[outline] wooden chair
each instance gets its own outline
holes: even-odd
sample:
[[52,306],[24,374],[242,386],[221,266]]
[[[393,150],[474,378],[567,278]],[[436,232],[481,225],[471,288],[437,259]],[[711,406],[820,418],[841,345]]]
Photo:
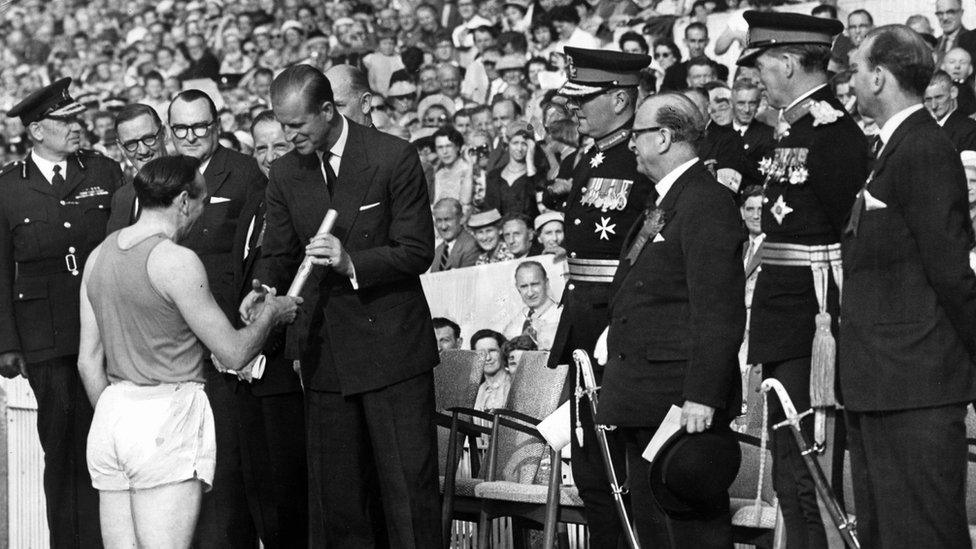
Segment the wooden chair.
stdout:
[[[508,516],[513,518],[513,526],[542,526],[544,535],[543,548],[548,549],[554,546],[558,522],[586,523],[582,511],[582,502],[575,487],[563,487],[561,481],[561,465],[560,454],[547,445],[536,428],[539,422],[557,409],[568,369],[565,364],[553,370],[546,367],[548,354],[544,352],[526,352],[513,379],[506,408],[492,411],[493,419],[486,468],[485,481],[475,486],[475,494],[481,502],[478,548],[486,548],[489,544],[488,522],[494,518]],[[549,470],[539,469],[545,458],[549,459]]]
[[[452,525],[454,519],[476,522],[481,508],[474,495],[474,485],[482,480],[477,477],[480,467],[480,456],[477,447],[478,436],[491,432],[487,428],[473,424],[464,413],[472,413],[483,373],[485,357],[481,352],[459,350],[441,352],[441,362],[434,370],[435,400],[437,412],[439,461],[442,498],[442,537],[445,549],[450,548]],[[464,440],[468,440],[470,477],[458,477],[458,470],[464,451]]]

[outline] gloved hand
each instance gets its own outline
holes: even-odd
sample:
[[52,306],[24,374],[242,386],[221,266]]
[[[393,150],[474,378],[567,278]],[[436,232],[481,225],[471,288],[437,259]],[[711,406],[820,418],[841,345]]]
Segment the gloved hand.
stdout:
[[606,365],[608,358],[607,340],[609,328],[609,326],[600,334],[593,351],[593,355],[599,365]]

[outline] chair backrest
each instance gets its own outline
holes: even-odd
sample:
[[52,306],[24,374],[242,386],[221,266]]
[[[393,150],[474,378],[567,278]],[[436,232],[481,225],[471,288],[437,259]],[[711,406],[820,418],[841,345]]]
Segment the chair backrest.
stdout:
[[[483,373],[485,354],[464,349],[440,352],[440,364],[434,368],[435,408],[439,412],[455,407],[473,408],[476,400],[479,386]],[[450,437],[449,429],[437,428],[439,474],[446,474],[449,443]],[[456,450],[459,456],[463,446],[465,437],[458,437]]]
[[[561,365],[554,369],[547,368],[548,352],[540,351],[528,351],[523,354],[509,391],[507,409],[527,415],[540,420],[551,414],[558,408],[568,370],[568,365]],[[547,444],[542,440],[524,433],[502,427],[493,443],[498,445],[495,470],[495,479],[529,484],[533,483],[544,484],[547,479],[537,477],[540,461],[547,451]]]
[[[765,451],[765,459],[763,463],[763,453],[760,447],[751,443],[740,440],[739,444],[742,456],[739,472],[729,490],[730,498],[755,499],[759,488],[760,499],[765,503],[773,504],[775,497],[772,480],[772,469],[771,440]],[[762,474],[762,481],[760,486],[760,474]]]
[[441,411],[453,407],[473,407],[476,399],[483,372],[485,355],[476,351],[464,350],[452,350],[440,352],[440,363],[434,370],[435,405],[437,410]]

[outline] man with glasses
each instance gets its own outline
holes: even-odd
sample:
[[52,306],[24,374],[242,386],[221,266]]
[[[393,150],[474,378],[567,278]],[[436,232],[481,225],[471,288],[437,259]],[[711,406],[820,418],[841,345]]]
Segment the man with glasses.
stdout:
[[936,67],[940,67],[948,52],[957,47],[965,49],[972,57],[976,58],[976,34],[962,26],[962,18],[963,12],[961,0],[937,0],[935,13],[942,31],[937,43],[935,51],[936,57]]
[[[197,253],[204,264],[212,292],[218,304],[232,323],[236,321],[239,292],[234,283],[234,276],[240,260],[232,254],[235,231],[244,205],[252,195],[263,193],[267,181],[253,158],[219,145],[218,141],[219,123],[214,103],[206,93],[195,89],[181,91],[172,101],[168,109],[169,126],[176,152],[200,159],[202,172],[207,185],[208,199],[202,214],[181,244]],[[199,544],[209,547],[239,547],[254,543],[256,535],[254,525],[241,517],[248,517],[248,501],[242,479],[241,444],[237,427],[239,411],[236,394],[237,378],[219,373],[214,367],[206,368],[206,390],[214,411],[218,454],[213,490],[205,495],[197,530]]]
[[[550,355],[550,365],[573,364],[572,353],[575,349],[593,350],[602,330],[606,327],[609,291],[626,234],[645,208],[653,186],[647,178],[639,174],[634,156],[627,147],[636,106],[640,70],[652,63],[650,56],[566,47],[568,81],[558,92],[577,116],[580,133],[595,140],[595,144],[585,152],[573,171],[571,190],[554,204],[565,213],[565,232],[563,246],[567,253],[569,277],[563,296],[563,310]],[[572,437],[572,459],[573,475],[584,503],[591,544],[593,548],[615,548],[622,539],[620,522],[616,515],[588,404],[581,401],[573,410],[578,410],[584,438]],[[616,471],[624,471],[623,446],[617,443],[615,431],[608,431]],[[577,386],[575,368],[569,368],[568,392]],[[598,383],[603,371],[597,370]]]
[[[147,162],[166,155],[166,146],[163,126],[155,110],[150,106],[138,103],[125,106],[116,117],[115,122],[118,143],[126,159],[133,168],[133,172],[138,172]],[[113,196],[111,213],[106,231],[110,233],[134,223],[138,218],[139,208],[134,187],[130,181],[121,187]]]
[[91,151],[79,150],[83,128],[79,118],[85,109],[68,94],[69,78],[64,78],[29,95],[6,114],[21,119],[33,145],[27,158],[0,169],[0,184],[5,191],[0,206],[0,375],[11,378],[21,375],[27,377],[38,403],[37,429],[45,459],[44,482],[51,547],[101,547],[97,492],[93,489],[86,465],[86,443],[93,412],[78,375],[80,276],[89,253],[103,240],[113,193],[124,183],[119,164]]

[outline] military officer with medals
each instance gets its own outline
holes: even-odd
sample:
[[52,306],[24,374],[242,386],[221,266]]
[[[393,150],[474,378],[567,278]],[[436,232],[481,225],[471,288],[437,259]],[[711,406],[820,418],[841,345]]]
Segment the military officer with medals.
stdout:
[[30,137],[33,148],[25,160],[9,164],[0,171],[0,187],[4,197],[0,204],[0,373],[6,377],[26,375],[38,403],[38,433],[45,456],[44,482],[51,547],[101,547],[97,493],[92,487],[86,463],[87,436],[93,412],[78,374],[77,359],[79,340],[79,292],[81,275],[87,255],[104,239],[113,194],[124,181],[119,164],[95,152],[79,150],[83,128],[79,117],[85,109],[68,94],[69,77],[36,91],[12,108],[7,115],[21,119]]
[[[842,282],[839,242],[855,197],[867,175],[867,139],[829,88],[827,70],[832,39],[844,29],[840,22],[796,14],[748,12],[743,15],[750,26],[748,45],[737,63],[758,68],[772,107],[781,110],[775,136],[777,140],[771,156],[764,158],[759,167],[764,179],[762,230],[766,235],[762,265],[756,283],[751,312],[749,364],[763,364],[763,377],[781,380],[799,412],[833,398],[834,371],[831,341],[837,330],[839,286]],[[813,481],[788,428],[773,431],[774,483],[784,518],[789,547],[827,547],[827,541]],[[769,397],[769,425],[774,425],[785,418],[777,398]],[[815,438],[812,418],[806,418],[801,425],[809,440],[823,441],[821,429]]]
[[[570,278],[563,296],[563,311],[550,355],[550,365],[574,363],[571,354],[576,349],[592,351],[608,320],[609,290],[627,231],[644,212],[653,184],[638,172],[634,156],[627,148],[636,107],[639,71],[650,64],[652,58],[642,55],[566,47],[569,80],[559,91],[578,118],[580,133],[593,139],[596,143],[584,152],[572,175],[571,185],[557,205],[565,214],[565,241]],[[573,476],[584,504],[590,535],[590,546],[596,549],[617,547],[621,533],[587,401],[583,398],[574,398],[572,452]],[[615,433],[608,433],[617,471],[624,471],[623,445],[616,444]],[[577,387],[577,374],[571,366],[568,386],[571,391]],[[598,381],[603,371],[596,370]]]

